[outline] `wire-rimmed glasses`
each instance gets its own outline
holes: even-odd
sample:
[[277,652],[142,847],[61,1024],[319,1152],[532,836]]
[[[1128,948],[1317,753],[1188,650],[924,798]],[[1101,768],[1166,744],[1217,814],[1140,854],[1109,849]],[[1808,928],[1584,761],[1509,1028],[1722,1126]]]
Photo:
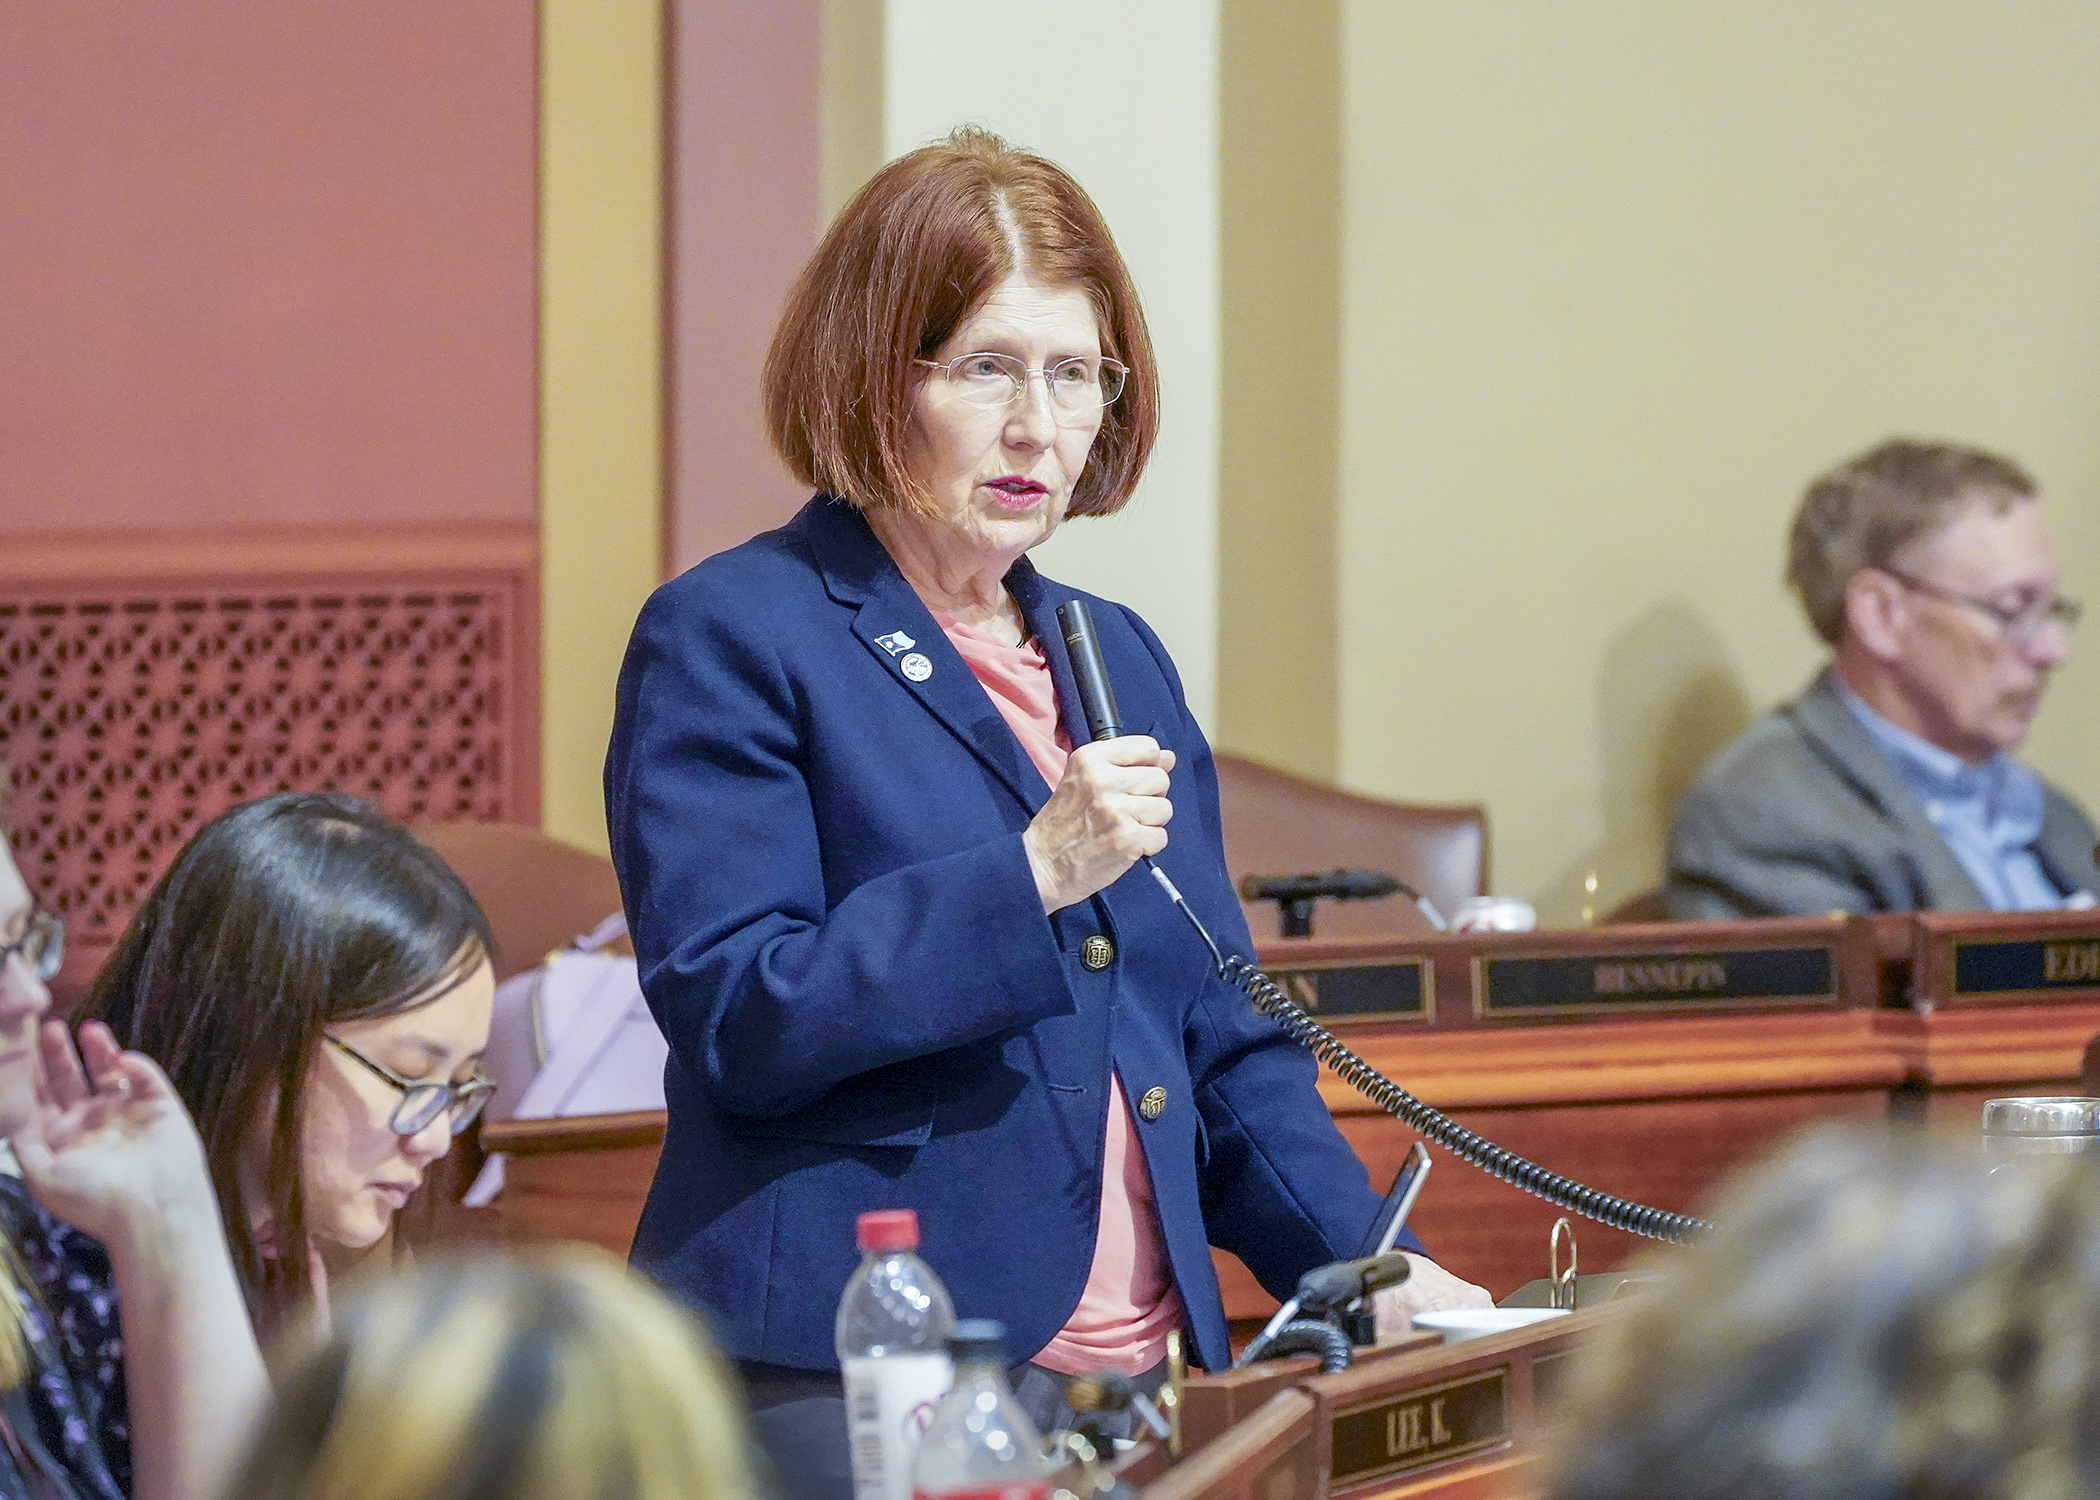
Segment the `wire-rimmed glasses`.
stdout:
[[1031,376],[1041,375],[1053,407],[1061,414],[1084,417],[1116,402],[1129,377],[1127,367],[1112,359],[1075,356],[1044,367],[1032,367],[1019,357],[986,351],[961,355],[944,363],[921,359],[914,363],[942,373],[957,397],[964,402],[989,409],[1006,409],[1021,400]]
[[64,953],[64,923],[62,918],[48,911],[33,911],[25,929],[18,937],[0,944],[0,967],[9,958],[19,954],[28,968],[40,982],[48,982],[56,977],[63,963]]
[[325,1040],[403,1094],[389,1117],[389,1127],[398,1135],[409,1138],[425,1130],[442,1112],[451,1112],[450,1130],[454,1138],[464,1133],[478,1117],[497,1084],[480,1074],[462,1083],[409,1079],[360,1053],[331,1034],[323,1033]]
[[2068,635],[2082,620],[2083,608],[2081,601],[2058,594],[2035,600],[2019,608],[2008,608],[1989,600],[1948,590],[1893,568],[1881,567],[1881,571],[1896,579],[1905,588],[1942,601],[1974,610],[1992,622],[2003,639],[2014,644],[2032,640],[2048,624],[2058,624]]

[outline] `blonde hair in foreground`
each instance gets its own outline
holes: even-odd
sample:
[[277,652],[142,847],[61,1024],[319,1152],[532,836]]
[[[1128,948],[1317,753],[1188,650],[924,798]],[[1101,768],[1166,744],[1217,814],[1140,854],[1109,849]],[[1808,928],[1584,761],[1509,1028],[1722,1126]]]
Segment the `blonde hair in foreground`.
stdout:
[[602,1252],[568,1248],[523,1256],[430,1264],[368,1285],[338,1302],[332,1335],[307,1324],[276,1351],[275,1404],[230,1495],[238,1500],[755,1500],[740,1400],[723,1362],[693,1318]]
[[42,1308],[42,1297],[12,1240],[0,1236],[0,1391],[11,1391],[28,1382],[34,1362],[30,1350],[26,1306],[32,1304]]
[[2038,1158],[1991,1173],[1969,1140],[1821,1128],[1737,1183],[1712,1209],[1720,1230],[1701,1248],[1676,1253],[1664,1286],[1632,1306],[1584,1355],[1556,1417],[1554,1500],[2074,1500],[2100,1493],[2100,1175],[2074,1158]]

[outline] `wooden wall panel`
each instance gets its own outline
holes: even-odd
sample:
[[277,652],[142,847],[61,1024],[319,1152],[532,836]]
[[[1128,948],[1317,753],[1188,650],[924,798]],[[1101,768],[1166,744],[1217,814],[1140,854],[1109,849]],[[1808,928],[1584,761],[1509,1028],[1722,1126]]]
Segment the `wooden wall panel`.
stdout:
[[[1840,965],[1843,1005],[1733,1014],[1575,1017],[1546,1024],[1469,1024],[1427,1030],[1418,1022],[1369,1021],[1336,1028],[1377,1069],[1471,1129],[1554,1172],[1645,1205],[1698,1215],[1723,1179],[1818,1120],[1902,1130],[1922,1121],[1957,1135],[1976,1133],[1983,1100],[2000,1095],[2073,1092],[2090,1086],[2079,1071],[2100,1046],[2100,985],[1983,1005],[1927,993],[1914,1011],[1879,1004],[1908,981],[1910,944],[1876,940],[1876,962]],[[645,1187],[644,1156],[660,1138],[662,1115],[505,1124],[489,1129],[531,1156],[526,1191],[509,1212],[517,1233],[613,1240],[632,1233]],[[1440,1151],[1412,1222],[1438,1261],[1500,1297],[1545,1274],[1554,1208]],[[1377,1187],[1386,1186],[1416,1136],[1324,1068],[1317,1087]],[[1583,1218],[1575,1221],[1583,1272],[1616,1270],[1650,1243]],[[1217,1255],[1227,1316],[1259,1323],[1276,1307],[1236,1259]],[[1995,922],[2016,934],[2086,935],[2092,919],[2048,914]],[[1704,933],[1707,942],[1772,940],[1772,923],[1745,923]],[[1531,951],[1538,940],[1520,935],[1482,940],[1487,951]],[[1886,936],[1899,940],[1913,923],[1891,918]],[[1555,941],[1580,947],[1592,937],[1560,933]],[[1284,956],[1279,943],[1264,951],[1272,971]]]
[[[1889,1119],[1892,1094],[1914,1069],[1913,1038],[1871,1010],[1697,1018],[1602,1019],[1553,1025],[1408,1034],[1381,1026],[1350,1028],[1347,1040],[1385,1074],[1494,1142],[1584,1184],[1666,1210],[1696,1214],[1715,1184],[1810,1122],[1826,1118]],[[1547,1239],[1557,1211],[1441,1150],[1410,1222],[1441,1264],[1501,1297],[1547,1272]],[[1415,1135],[1324,1069],[1319,1090],[1381,1191],[1392,1179]],[[1647,1242],[1580,1218],[1576,1228],[1584,1271],[1617,1270]],[[1218,1257],[1228,1315],[1264,1318],[1275,1304],[1235,1259]]]
[[41,904],[67,918],[69,943],[60,999],[77,994],[172,856],[205,821],[243,800],[281,790],[345,790],[369,797],[402,821],[536,822],[538,814],[538,594],[533,538],[517,529],[471,537],[394,538],[391,547],[337,537],[330,545],[252,547],[239,565],[161,577],[66,572],[62,549],[47,549],[35,574],[0,578],[0,760],[12,777],[11,833],[15,857]]

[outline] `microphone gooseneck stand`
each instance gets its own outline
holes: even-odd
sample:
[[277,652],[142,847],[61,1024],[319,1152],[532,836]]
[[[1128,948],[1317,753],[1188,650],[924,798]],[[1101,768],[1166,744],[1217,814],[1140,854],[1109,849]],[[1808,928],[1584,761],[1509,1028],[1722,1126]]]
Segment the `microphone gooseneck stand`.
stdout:
[[[1714,1229],[1710,1221],[1644,1205],[1580,1184],[1499,1146],[1423,1102],[1386,1077],[1302,1009],[1249,960],[1224,952],[1163,870],[1147,855],[1144,865],[1195,930],[1209,952],[1220,976],[1243,992],[1258,1011],[1274,1020],[1287,1036],[1323,1061],[1342,1079],[1415,1132],[1484,1171],[1559,1208],[1640,1236],[1675,1244],[1690,1244]],[[1073,598],[1056,608],[1090,739],[1098,741],[1123,734],[1085,600]]]

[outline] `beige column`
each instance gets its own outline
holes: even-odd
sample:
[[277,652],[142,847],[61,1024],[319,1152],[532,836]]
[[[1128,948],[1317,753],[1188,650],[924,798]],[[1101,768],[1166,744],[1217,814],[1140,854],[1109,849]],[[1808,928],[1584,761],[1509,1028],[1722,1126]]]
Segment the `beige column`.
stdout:
[[543,0],[541,11],[541,432],[543,827],[552,834],[588,847],[606,847],[601,771],[612,715],[614,680],[634,617],[659,575],[659,6],[639,0]]
[[1337,774],[1336,503],[1341,293],[1340,10],[1338,0],[1222,0],[1220,55],[1221,267],[1220,593],[1218,602],[1220,747],[1324,781]]

